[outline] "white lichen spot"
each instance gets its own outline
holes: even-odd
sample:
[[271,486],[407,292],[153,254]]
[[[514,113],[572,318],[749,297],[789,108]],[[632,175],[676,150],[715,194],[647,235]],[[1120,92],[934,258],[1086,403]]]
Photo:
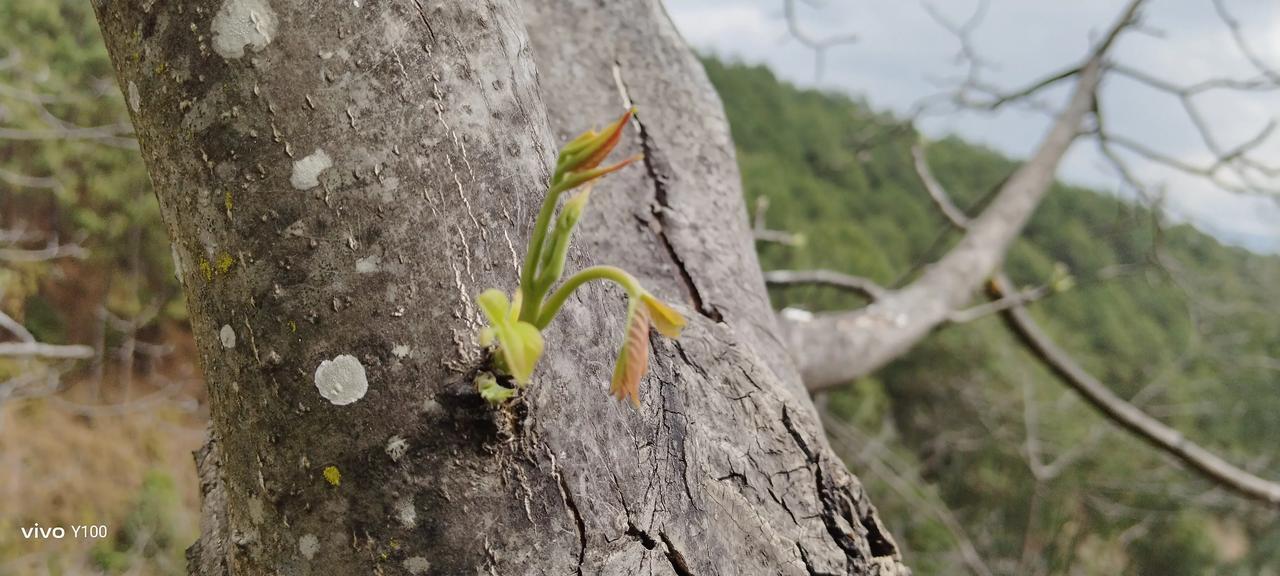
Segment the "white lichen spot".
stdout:
[[402,359],[408,357],[411,351],[411,347],[406,344],[395,344],[390,352],[396,357]]
[[364,368],[356,357],[344,354],[336,357],[332,360],[322,361],[315,372],[314,378],[316,386],[322,396],[335,405],[348,405],[362,398],[367,393],[368,385],[366,373]]
[[277,18],[266,0],[225,0],[212,22],[212,42],[214,49],[221,57],[233,59],[243,57],[245,53],[245,46],[249,46],[255,51],[261,50],[275,37],[277,26]]
[[223,347],[227,349],[233,349],[236,345],[236,335],[233,329],[228,325],[223,325],[219,332],[219,339]]
[[381,258],[377,255],[371,255],[357,260],[355,268],[357,272],[363,274],[374,273],[380,270],[381,264]]
[[299,540],[299,550],[306,560],[311,560],[319,549],[319,542],[316,536],[312,534],[305,534]]
[[174,278],[179,281],[180,284],[185,284],[184,276],[183,275],[184,271],[181,258],[176,243],[171,243],[171,253],[174,269]]
[[251,497],[248,501],[248,510],[250,518],[254,524],[261,524],[264,520],[264,505],[262,499],[255,497]]
[[141,100],[139,91],[137,86],[133,81],[129,81],[127,85],[128,101],[130,107],[133,112],[136,113],[140,112]]
[[425,558],[415,556],[407,559],[403,562],[403,566],[409,573],[414,575],[425,574],[430,568],[430,563]]
[[395,513],[397,521],[405,528],[413,528],[416,524],[416,509],[415,509],[412,496],[407,496],[395,502]]
[[406,439],[398,435],[394,435],[389,440],[385,448],[385,451],[393,462],[397,462],[406,454],[408,447],[408,443]]
[[299,160],[293,162],[292,171],[290,182],[293,187],[299,190],[308,190],[319,185],[319,177],[322,172],[333,165],[332,160],[328,154],[322,149],[317,149],[311,154]]

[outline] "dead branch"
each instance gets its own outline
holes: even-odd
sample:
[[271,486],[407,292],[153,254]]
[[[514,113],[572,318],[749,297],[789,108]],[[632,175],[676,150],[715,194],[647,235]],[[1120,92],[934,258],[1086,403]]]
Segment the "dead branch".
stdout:
[[65,258],[83,259],[87,257],[90,252],[77,244],[59,244],[54,240],[47,244],[44,248],[36,249],[6,248],[0,248],[0,261],[15,262],[37,262]]
[[[854,34],[839,35],[826,37],[818,37],[808,33],[801,23],[797,11],[797,0],[783,0],[784,13],[789,35],[814,53],[815,82],[821,82],[825,71],[825,62],[827,50],[835,46],[852,44],[857,42],[859,38]],[[813,0],[803,0],[807,3],[813,4]]]
[[753,236],[756,241],[774,243],[792,247],[804,246],[805,238],[803,234],[770,229],[766,225],[766,216],[769,205],[768,196],[759,196],[756,201],[755,211],[753,219]]
[[1055,289],[1052,284],[1045,284],[1028,288],[1009,294],[1005,297],[972,307],[952,312],[948,318],[948,322],[954,324],[961,324],[971,322],[1001,312],[1010,308],[1024,306],[1030,303],[1038,301],[1054,293]]
[[[1119,397],[1103,383],[1090,374],[1052,340],[1037,324],[1026,309],[1016,305],[1000,313],[1009,327],[1031,352],[1063,382],[1111,421],[1163,452],[1172,456],[1211,481],[1242,496],[1280,507],[1280,484],[1263,479],[1229,463],[1216,454],[1189,440],[1178,431],[1147,415],[1140,409]],[[988,296],[996,299],[1003,298],[1011,282],[1002,274],[989,285]]]
[[818,315],[811,320],[794,322],[782,319],[782,331],[810,392],[816,392],[843,384],[872,371],[904,353],[967,304],[989,276],[995,273],[1009,248],[1051,186],[1060,161],[1081,132],[1081,125],[1093,106],[1108,51],[1125,29],[1133,24],[1143,0],[1132,0],[1115,24],[1089,54],[1079,72],[1073,94],[1030,159],[1021,165],[998,189],[990,204],[970,223],[958,244],[908,285],[885,293],[873,307],[853,311]]
[[967,229],[970,222],[969,217],[955,205],[943,187],[933,174],[928,165],[923,145],[917,141],[911,149],[915,171],[935,205],[953,226],[961,230]]
[[35,342],[36,340],[32,333],[23,325],[4,312],[0,310],[0,327],[6,330],[23,342]]
[[764,273],[766,283],[772,286],[783,287],[789,287],[805,285],[815,285],[832,287],[853,292],[866,299],[873,302],[883,297],[886,293],[886,289],[869,279],[850,275],[828,270],[773,270]]
[[5,342],[0,344],[0,357],[11,357],[57,359],[86,359],[93,356],[94,352],[93,347],[81,345],[57,345],[34,342]]
[[61,191],[63,187],[57,179],[49,177],[32,176],[0,168],[0,180],[13,186]]

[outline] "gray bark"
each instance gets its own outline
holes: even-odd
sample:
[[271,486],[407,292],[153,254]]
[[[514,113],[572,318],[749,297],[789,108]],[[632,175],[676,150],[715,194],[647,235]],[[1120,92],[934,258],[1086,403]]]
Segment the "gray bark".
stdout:
[[[371,1],[316,7],[298,1],[226,0],[216,9],[106,0],[98,15],[175,248],[211,401],[215,442],[200,456],[206,532],[191,552],[193,574],[458,574],[462,573],[905,574],[894,546],[858,483],[827,447],[813,408],[779,340],[754,257],[730,141],[718,100],[656,0],[599,5],[578,1],[543,0],[521,8],[512,2]],[[607,384],[621,331],[624,302],[616,291],[596,285],[572,299],[547,334],[547,352],[520,404],[496,411],[481,402],[470,380],[482,358],[472,338],[481,321],[472,298],[486,287],[515,288],[520,259],[558,141],[619,114],[628,99],[641,107],[639,126],[624,147],[647,152],[647,162],[600,184],[571,255],[572,268],[595,262],[626,267],[662,298],[680,303],[692,322],[679,342],[657,338],[638,412],[608,397]],[[367,374],[368,392],[350,404],[334,405],[316,389],[317,367],[359,364]],[[332,465],[342,473],[336,487],[322,473]]]

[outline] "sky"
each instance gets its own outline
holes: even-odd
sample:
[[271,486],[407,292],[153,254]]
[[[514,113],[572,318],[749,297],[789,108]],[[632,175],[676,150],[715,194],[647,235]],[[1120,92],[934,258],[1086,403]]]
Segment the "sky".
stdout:
[[[857,35],[857,43],[829,47],[821,79],[816,73],[813,52],[788,34],[782,0],[667,0],[667,8],[684,37],[699,51],[746,62],[766,64],[781,77],[798,85],[841,91],[866,99],[874,108],[906,114],[927,98],[951,91],[969,69],[959,55],[960,41],[931,15],[928,6],[951,22],[963,22],[975,12],[981,0],[870,0],[796,0],[798,19],[805,33],[816,38]],[[1093,40],[1118,16],[1123,4],[1117,0],[991,0],[970,38],[983,61],[982,81],[1012,90],[1081,61]],[[1126,35],[1115,49],[1114,61],[1167,81],[1185,85],[1216,77],[1247,78],[1257,77],[1209,0],[1150,0],[1144,12],[1144,33]],[[1129,166],[1151,189],[1162,192],[1167,213],[1173,221],[1187,221],[1227,243],[1266,253],[1280,253],[1280,196],[1230,193],[1210,181],[1134,157],[1127,157]],[[1182,161],[1203,165],[1214,158],[1177,99],[1125,78],[1112,76],[1103,87],[1102,102],[1108,129]],[[970,112],[925,115],[916,125],[933,139],[954,134],[1017,158],[1028,156],[1051,122],[1045,113],[1020,107],[995,114]],[[1229,150],[1253,138],[1280,115],[1280,91],[1246,93],[1212,90],[1194,100],[1220,148]],[[1271,0],[1224,0],[1257,55],[1280,70],[1280,4]],[[1091,141],[1079,141],[1065,160],[1058,174],[1065,181],[1132,196]],[[1280,165],[1280,132],[1280,128],[1253,154],[1258,160]],[[1056,106],[1065,101],[1070,85],[1064,84],[1044,93],[1043,100]],[[1280,188],[1280,178],[1266,184]]]

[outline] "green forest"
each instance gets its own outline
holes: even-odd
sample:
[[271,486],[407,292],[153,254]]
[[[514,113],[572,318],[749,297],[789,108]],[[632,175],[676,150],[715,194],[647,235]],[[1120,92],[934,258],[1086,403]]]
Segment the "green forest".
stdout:
[[[1106,422],[1059,383],[993,317],[945,328],[904,358],[829,398],[829,410],[853,425],[855,438],[831,438],[869,489],[918,574],[956,574],[958,539],[967,539],[993,572],[1015,574],[1266,574],[1280,564],[1280,531],[1274,513],[1221,492]],[[1005,266],[1019,284],[1038,285],[1052,278],[1056,264],[1067,266],[1075,286],[1032,306],[1036,317],[1075,358],[1120,394],[1234,461],[1251,463],[1262,476],[1280,476],[1272,439],[1280,432],[1280,398],[1275,393],[1275,368],[1264,361],[1279,354],[1280,259],[1223,245],[1189,226],[1164,223],[1153,211],[1093,190],[1059,183],[1037,213]],[[910,148],[920,137],[912,127],[847,95],[793,88],[765,68],[707,59],[705,65],[725,104],[737,149],[749,207],[766,195],[768,228],[802,234],[806,241],[799,247],[760,243],[763,269],[829,269],[871,278],[889,287],[902,284],[956,240],[913,170]],[[959,205],[975,213],[988,193],[1017,166],[1015,160],[950,137],[927,145],[928,164]],[[773,290],[774,306],[830,310],[861,306],[859,299],[828,288]],[[1028,403],[1043,461],[1065,456],[1059,475],[1039,483],[1027,462]]]
[[[194,471],[189,454],[203,434],[204,408],[190,408],[202,395],[167,239],[90,6],[87,2],[19,0],[0,3],[0,170],[0,229],[38,231],[35,247],[63,241],[87,248],[86,256],[0,266],[0,310],[20,321],[43,343],[97,343],[99,350],[129,350],[127,363],[102,357],[62,374],[74,402],[159,397],[147,414],[128,413],[128,423],[64,410],[65,404],[0,395],[0,465],[54,478],[42,484],[0,483],[0,574],[75,573],[81,565],[102,573],[182,574],[182,551],[197,533]],[[1028,354],[995,316],[945,328],[884,370],[819,400],[828,413],[832,444],[862,480],[917,575],[957,574],[977,564],[995,574],[1280,575],[1280,527],[1275,512],[1216,488],[1101,418]],[[1274,388],[1280,355],[1280,259],[1223,245],[1208,235],[1103,192],[1062,184],[1055,188],[1009,256],[1007,271],[1020,285],[1043,285],[1065,266],[1075,285],[1031,306],[1036,318],[1086,367],[1120,394],[1193,439],[1266,478],[1280,478],[1274,439],[1280,437],[1280,397]],[[822,268],[868,277],[888,286],[903,285],[958,238],[932,204],[913,168],[910,149],[921,137],[910,125],[849,95],[791,87],[766,68],[707,58],[704,64],[723,100],[735,138],[748,207],[766,197],[768,228],[804,235],[802,245],[758,244],[764,270]],[[949,137],[927,143],[928,163],[962,208],[978,211],[992,188],[1015,168],[1016,159]],[[37,521],[71,523],[104,516],[121,529],[112,540],[91,543],[76,559],[32,556],[15,537],[15,527]],[[862,307],[866,302],[828,288],[774,288],[774,305],[818,311]],[[92,478],[55,478],[49,462],[57,458],[90,458]],[[165,347],[150,363],[132,363],[140,342]],[[0,361],[0,381],[34,369],[31,364]],[[189,379],[183,392],[152,393],[177,375]]]

